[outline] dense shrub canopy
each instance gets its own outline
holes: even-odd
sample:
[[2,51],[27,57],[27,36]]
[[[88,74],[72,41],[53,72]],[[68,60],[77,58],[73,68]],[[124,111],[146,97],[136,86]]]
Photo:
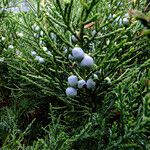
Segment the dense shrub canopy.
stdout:
[[40,149],[45,150],[49,149],[68,150],[88,150],[139,149],[150,149],[149,139],[150,135],[149,131],[150,117],[149,109],[150,105],[150,43],[149,39],[150,29],[148,8],[143,1],[138,1],[98,0],[75,0],[15,1],[9,4],[7,0],[3,0],[0,4],[0,90],[0,142],[2,149]]

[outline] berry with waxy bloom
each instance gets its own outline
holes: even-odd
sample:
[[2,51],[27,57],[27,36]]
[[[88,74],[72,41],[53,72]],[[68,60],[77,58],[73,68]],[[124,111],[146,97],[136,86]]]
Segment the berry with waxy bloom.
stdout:
[[63,53],[65,54],[69,51],[68,50],[65,46],[63,49]]
[[35,23],[30,27],[34,30],[35,29],[37,25]]
[[66,90],[66,95],[70,97],[75,97],[77,94],[77,90],[76,89],[72,87],[68,87]]
[[36,56],[37,53],[35,51],[31,51],[31,56]]
[[16,54],[17,56],[21,56],[22,54],[23,53],[18,50],[16,50]]
[[36,56],[35,59],[35,60],[39,60],[40,56]]
[[36,38],[39,38],[39,34],[35,33],[32,35]]
[[129,18],[129,13],[126,13],[124,16],[124,17]]
[[43,46],[45,47],[42,47],[42,48],[45,52],[48,51],[47,47]]
[[8,47],[9,49],[13,49],[15,47],[13,45],[9,45]]
[[94,79],[88,79],[86,84],[88,89],[94,89],[96,85],[96,83],[92,80]]
[[93,35],[91,36],[95,36],[97,32],[96,30],[93,30],[91,34]]
[[68,56],[68,59],[73,60],[74,60],[74,58],[70,53]]
[[57,39],[57,35],[55,33],[51,32],[50,35],[52,40],[56,42]]
[[84,52],[80,47],[76,47],[72,49],[72,55],[74,58],[74,60],[82,60],[84,57]]
[[112,19],[116,17],[116,14],[110,14],[108,17],[108,19]]
[[0,62],[4,62],[4,57],[2,58],[0,58]]
[[68,82],[70,86],[76,86],[78,82],[78,80],[77,76],[73,75],[72,74],[69,78],[68,76]]
[[35,28],[35,31],[39,31],[40,29],[41,28],[37,25]]
[[85,55],[83,59],[80,63],[79,65],[82,67],[89,68],[93,67],[94,63],[94,61],[92,57],[87,55]]
[[45,61],[41,56],[38,61],[41,63],[44,63]]
[[123,18],[122,23],[123,21],[123,25],[128,25],[129,23],[129,22],[128,18]]
[[24,36],[22,32],[16,32],[17,36],[21,38],[22,37]]
[[123,2],[117,2],[117,6],[123,6]]
[[119,20],[119,26],[124,26],[122,25],[126,26],[129,25],[129,19],[126,17],[125,17]]
[[80,88],[80,89],[84,87],[86,85],[86,81],[82,79],[83,80],[79,80],[78,83],[78,88]]
[[35,59],[36,60],[41,63],[44,63],[46,61],[40,56],[36,56]]
[[39,43],[40,45],[44,45],[44,41],[40,40]]
[[43,37],[44,33],[41,29],[40,34],[41,37],[42,35]]
[[1,39],[3,42],[6,38],[2,36]]
[[79,40],[74,36],[76,35],[72,35],[71,38],[71,39],[73,42],[77,42]]

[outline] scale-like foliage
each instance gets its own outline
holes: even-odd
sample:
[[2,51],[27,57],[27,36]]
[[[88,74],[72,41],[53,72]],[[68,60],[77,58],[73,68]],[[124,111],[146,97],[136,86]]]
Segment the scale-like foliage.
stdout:
[[[44,5],[38,1],[34,5],[30,3],[30,11],[17,13],[7,12],[7,17],[2,27],[3,35],[6,39],[2,42],[4,62],[8,65],[9,73],[6,88],[11,90],[12,99],[10,109],[15,109],[15,117],[13,119],[17,127],[10,130],[7,138],[4,143],[4,148],[19,149],[79,149],[95,150],[100,149],[149,149],[149,109],[150,61],[149,40],[141,34],[143,26],[139,22],[135,21],[134,17],[137,11],[132,11],[128,14],[129,8],[133,7],[137,3],[120,2],[116,0],[109,1],[89,0],[54,0],[50,1],[45,1]],[[3,128],[6,123],[2,123],[1,129],[5,132]],[[16,133],[16,128],[22,130]],[[7,115],[13,115],[8,111]],[[9,118],[6,124],[10,124]],[[35,122],[31,123],[34,118]],[[29,129],[31,131],[26,133]]]

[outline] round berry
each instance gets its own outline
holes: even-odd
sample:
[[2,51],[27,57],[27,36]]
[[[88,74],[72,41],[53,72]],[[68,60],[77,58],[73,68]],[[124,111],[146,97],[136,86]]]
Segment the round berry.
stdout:
[[48,51],[47,47],[44,46],[44,47],[41,48],[46,52]]
[[41,56],[38,61],[41,63],[44,63],[45,61]]
[[40,40],[39,43],[40,45],[44,45],[44,41]]
[[68,59],[73,60],[74,60],[74,58],[70,53],[68,56]]
[[91,34],[93,35],[91,36],[95,36],[97,33],[96,29],[95,31],[94,29]]
[[123,24],[123,20],[121,18],[119,21],[119,26],[120,28]]
[[37,25],[35,28],[35,31],[39,31],[40,29],[39,25],[38,27]]
[[84,87],[86,85],[86,81],[82,79],[83,80],[79,80],[78,83],[78,88],[80,88],[80,89]]
[[50,35],[52,40],[56,42],[57,39],[57,35],[55,33],[51,32]]
[[2,36],[1,39],[3,41],[5,41],[6,38]]
[[40,34],[41,37],[42,35],[43,37],[44,33],[41,29]]
[[36,38],[39,38],[39,34],[35,33],[34,34],[33,36]]
[[30,27],[34,30],[35,29],[37,25],[35,23]]
[[88,79],[86,84],[88,89],[94,89],[96,84],[93,80],[94,79]]
[[82,67],[89,68],[90,68],[94,65],[94,61],[92,57],[87,55],[85,55],[85,56],[82,61],[81,61],[79,65]]
[[77,42],[79,40],[74,36],[76,35],[72,35],[71,38],[72,42]]
[[13,49],[15,47],[13,45],[9,45],[8,47],[9,49]]
[[72,54],[75,60],[82,60],[84,57],[84,52],[80,47],[76,47],[72,49]]
[[63,53],[65,54],[69,51],[68,50],[65,46],[63,49]]
[[78,82],[77,76],[73,75],[72,74],[69,78],[68,76],[68,82],[70,86],[76,86]]
[[108,17],[108,19],[112,19],[116,17],[116,14],[110,14]]
[[31,51],[31,55],[34,56],[36,56],[37,53],[35,51]]
[[124,16],[124,17],[129,18],[129,14],[127,12]]
[[35,59],[36,60],[38,61],[40,57],[41,56],[36,56]]
[[66,95],[70,97],[75,97],[77,94],[77,90],[76,89],[72,87],[68,87],[66,90]]
[[125,26],[129,24],[129,22],[128,18],[123,18],[122,23],[123,21],[123,25],[125,25]]
[[38,56],[36,56],[35,59],[36,60],[41,63],[44,63],[45,61],[42,57]]
[[18,37],[23,37],[24,36],[23,33],[19,32],[21,33],[17,32],[16,33]]

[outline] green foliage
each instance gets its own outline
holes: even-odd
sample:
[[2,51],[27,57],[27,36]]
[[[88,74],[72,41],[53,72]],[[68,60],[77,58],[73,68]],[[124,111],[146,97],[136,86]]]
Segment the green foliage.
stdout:
[[[5,90],[1,90],[3,95],[5,104],[8,108],[1,107],[1,112],[0,135],[3,144],[2,149],[22,149],[65,150],[69,149],[82,150],[129,149],[149,149],[150,113],[149,115],[150,97],[149,93],[150,89],[150,62],[149,39],[140,35],[143,29],[142,25],[127,14],[129,8],[133,7],[132,3],[122,2],[101,0],[67,0],[53,0],[45,2],[45,6],[41,6],[40,1],[31,6],[31,10],[27,12],[14,13],[6,11],[4,17],[1,28],[1,35],[6,38],[1,39],[1,50],[0,58],[4,58],[2,63],[5,64],[0,76],[1,81],[0,86]],[[73,97],[67,97],[65,91],[68,86],[67,80],[70,75],[75,75],[80,79],[89,80],[87,79],[92,78],[96,84],[95,90],[91,90],[86,87],[77,90],[77,96]],[[80,67],[80,62],[68,58],[74,47],[81,47],[85,53],[94,59],[94,66],[88,69]],[[5,100],[9,97],[9,102]]]

